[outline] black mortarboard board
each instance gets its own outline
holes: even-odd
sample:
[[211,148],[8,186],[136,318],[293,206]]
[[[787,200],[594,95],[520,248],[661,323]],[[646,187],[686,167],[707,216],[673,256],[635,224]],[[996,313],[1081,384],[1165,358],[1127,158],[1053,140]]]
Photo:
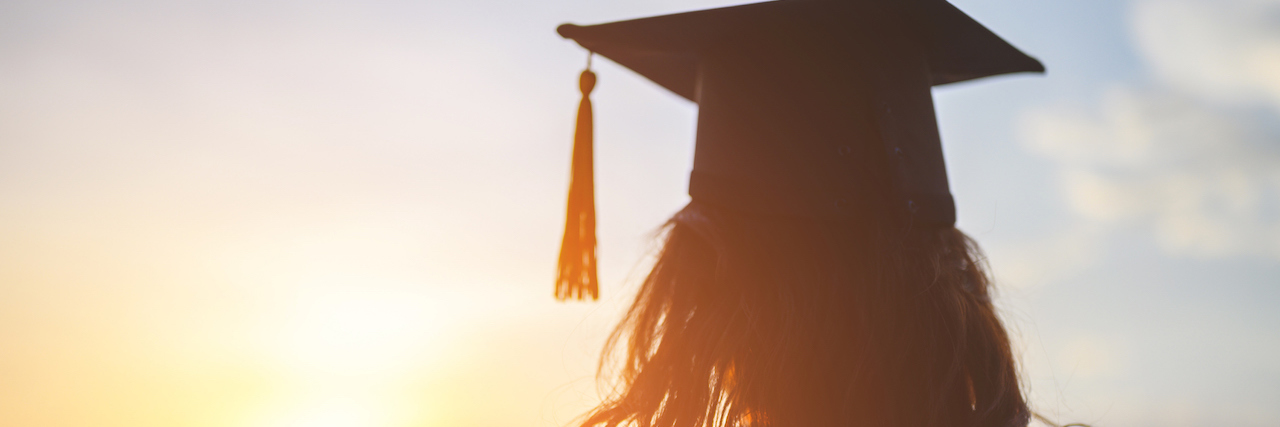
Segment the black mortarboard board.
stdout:
[[[944,0],[781,0],[587,26],[564,24],[557,29],[561,35],[640,74],[676,94],[699,104],[697,140],[689,193],[694,200],[754,215],[830,220],[851,219],[872,212],[887,213],[912,227],[952,226],[955,219],[930,90],[933,86],[1016,72],[1044,72],[1044,67]],[[569,220],[561,256],[557,297],[581,296],[584,285],[595,297],[594,206],[591,200],[589,247],[570,240],[586,242],[585,217],[584,178],[590,178],[590,141],[590,103],[586,96],[596,77],[588,71],[583,74],[586,127],[580,112]],[[578,260],[589,260],[589,273]],[[591,282],[576,288],[573,282]]]

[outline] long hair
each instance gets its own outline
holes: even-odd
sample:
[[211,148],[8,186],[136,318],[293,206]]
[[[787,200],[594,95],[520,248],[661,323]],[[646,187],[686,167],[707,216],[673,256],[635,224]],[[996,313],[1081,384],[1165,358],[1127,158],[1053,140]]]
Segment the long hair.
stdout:
[[990,284],[979,249],[973,241],[955,228],[916,229],[887,227],[876,221],[837,223],[773,218],[754,218],[693,202],[665,226],[665,245],[627,313],[608,340],[601,362],[601,375],[616,374],[618,382],[612,396],[584,417],[581,426],[696,427],[815,427],[838,426],[913,427],[1010,427],[1027,425],[1030,413],[1023,399],[1007,334],[990,301]]

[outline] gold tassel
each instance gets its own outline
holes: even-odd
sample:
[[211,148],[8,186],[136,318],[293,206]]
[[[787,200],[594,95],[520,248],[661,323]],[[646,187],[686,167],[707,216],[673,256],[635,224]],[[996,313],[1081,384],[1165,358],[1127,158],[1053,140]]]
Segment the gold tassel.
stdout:
[[580,75],[580,89],[583,95],[579,107],[573,145],[572,165],[565,232],[559,257],[555,297],[559,300],[573,299],[584,300],[588,295],[593,301],[598,299],[596,219],[594,196],[593,138],[593,119],[592,106],[589,96],[596,83],[596,75],[590,70],[593,53],[589,53],[587,67]]

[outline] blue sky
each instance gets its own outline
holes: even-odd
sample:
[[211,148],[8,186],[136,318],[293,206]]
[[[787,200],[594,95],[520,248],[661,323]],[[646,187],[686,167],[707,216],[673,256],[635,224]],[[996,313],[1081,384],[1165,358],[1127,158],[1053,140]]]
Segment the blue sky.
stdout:
[[[0,423],[22,425],[398,426],[402,425],[561,426],[598,398],[591,375],[602,338],[642,274],[656,227],[684,204],[697,108],[607,61],[597,61],[597,167],[604,302],[593,304],[554,304],[549,295],[561,228],[579,71],[585,53],[553,32],[561,22],[592,23],[736,4],[728,1],[335,1],[4,2],[0,12],[0,349]],[[1058,420],[1132,426],[1268,426],[1280,423],[1280,287],[1280,15],[1275,0],[957,0],[953,3],[1046,64],[1049,74],[1001,77],[934,90],[960,225],[986,248],[1000,287],[998,302],[1016,338],[1035,409]]]

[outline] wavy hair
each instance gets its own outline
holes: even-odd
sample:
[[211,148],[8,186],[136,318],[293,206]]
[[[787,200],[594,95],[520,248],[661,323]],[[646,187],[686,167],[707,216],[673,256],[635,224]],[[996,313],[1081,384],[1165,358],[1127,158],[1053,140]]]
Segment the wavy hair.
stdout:
[[617,384],[614,394],[582,419],[582,427],[806,427],[815,426],[936,427],[1010,427],[1027,425],[1031,415],[1024,400],[1006,331],[992,306],[989,281],[979,249],[971,239],[954,228],[917,229],[886,227],[874,220],[838,223],[749,217],[693,202],[664,226],[665,244],[630,308],[609,339],[601,360],[601,376],[613,371]]

